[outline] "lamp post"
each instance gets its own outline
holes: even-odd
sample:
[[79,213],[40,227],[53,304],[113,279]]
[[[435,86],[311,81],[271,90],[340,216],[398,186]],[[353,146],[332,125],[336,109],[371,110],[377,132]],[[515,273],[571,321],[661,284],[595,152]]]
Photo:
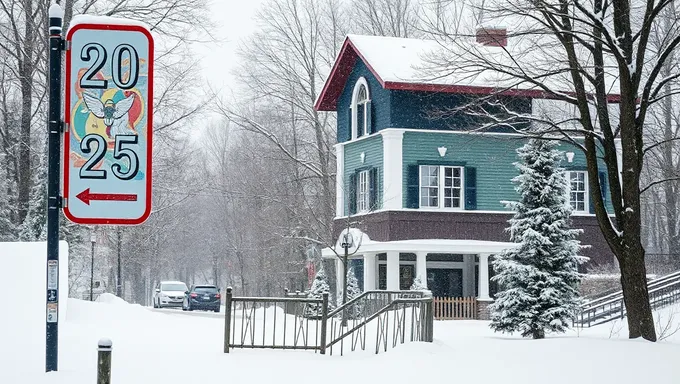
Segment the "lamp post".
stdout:
[[[344,248],[343,265],[343,275],[344,273],[343,281],[343,286],[342,305],[346,304],[347,300],[347,290],[348,268],[349,248],[353,246],[353,238],[351,233],[348,230],[343,236],[343,243],[340,245]],[[343,310],[342,319],[342,326],[347,326],[347,321],[346,310]]]
[[91,242],[91,266],[90,287],[90,301],[93,301],[93,285],[94,263],[94,256],[96,240],[96,234],[93,229],[90,240]]

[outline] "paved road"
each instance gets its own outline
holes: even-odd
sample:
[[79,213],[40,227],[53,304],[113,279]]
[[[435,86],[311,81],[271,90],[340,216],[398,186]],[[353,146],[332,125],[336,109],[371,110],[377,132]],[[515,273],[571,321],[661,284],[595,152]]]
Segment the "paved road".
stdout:
[[224,318],[224,306],[219,313],[207,311],[184,311],[179,308],[162,308],[158,309],[158,308],[147,307],[148,310],[155,312],[162,313],[170,315],[178,315],[193,316],[215,318]]

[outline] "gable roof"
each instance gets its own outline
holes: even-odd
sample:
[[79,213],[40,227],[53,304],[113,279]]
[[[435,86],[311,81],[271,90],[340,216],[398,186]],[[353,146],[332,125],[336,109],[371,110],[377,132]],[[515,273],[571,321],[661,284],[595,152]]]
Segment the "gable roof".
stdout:
[[[501,64],[507,63],[514,66],[508,53],[521,64],[526,64],[530,71],[533,63],[545,64],[551,57],[538,57],[535,49],[529,49],[523,44],[513,43],[513,38],[509,39],[507,47],[485,46],[470,39],[456,43],[455,47],[447,46],[434,40],[357,35],[348,35],[345,40],[323,89],[317,99],[314,108],[323,111],[335,111],[337,101],[354,66],[357,59],[361,59],[384,89],[455,93],[464,94],[490,94],[494,93],[539,98],[550,98],[549,93],[534,85],[527,83],[516,85],[517,79],[489,70],[481,71],[472,64],[465,70],[459,69],[468,66],[463,64],[454,68],[442,58],[451,57],[454,52],[460,52],[462,58],[466,53],[475,56],[481,55]],[[572,89],[571,82],[567,76],[556,76],[543,81],[554,89]],[[616,103],[620,98],[615,94],[609,94],[609,100]],[[615,81],[608,81],[609,90],[614,91]]]

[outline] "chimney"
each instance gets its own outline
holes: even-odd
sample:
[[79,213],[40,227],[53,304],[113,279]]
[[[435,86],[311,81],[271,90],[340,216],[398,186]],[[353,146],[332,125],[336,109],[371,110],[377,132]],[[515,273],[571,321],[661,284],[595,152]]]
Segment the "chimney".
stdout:
[[497,28],[499,27],[489,28],[481,27],[477,29],[476,36],[476,42],[483,45],[488,46],[503,47],[507,46],[507,30],[504,28]]

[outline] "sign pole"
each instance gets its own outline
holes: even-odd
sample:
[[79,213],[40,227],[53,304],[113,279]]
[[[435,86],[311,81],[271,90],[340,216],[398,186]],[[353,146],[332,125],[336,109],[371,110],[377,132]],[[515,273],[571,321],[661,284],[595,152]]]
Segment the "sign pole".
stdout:
[[58,324],[59,252],[59,210],[61,206],[60,189],[60,139],[62,124],[60,113],[61,103],[61,54],[63,49],[62,30],[63,11],[58,4],[52,4],[49,10],[49,72],[48,151],[48,171],[47,192],[48,196],[47,207],[47,297],[46,320],[46,372],[58,371]]

